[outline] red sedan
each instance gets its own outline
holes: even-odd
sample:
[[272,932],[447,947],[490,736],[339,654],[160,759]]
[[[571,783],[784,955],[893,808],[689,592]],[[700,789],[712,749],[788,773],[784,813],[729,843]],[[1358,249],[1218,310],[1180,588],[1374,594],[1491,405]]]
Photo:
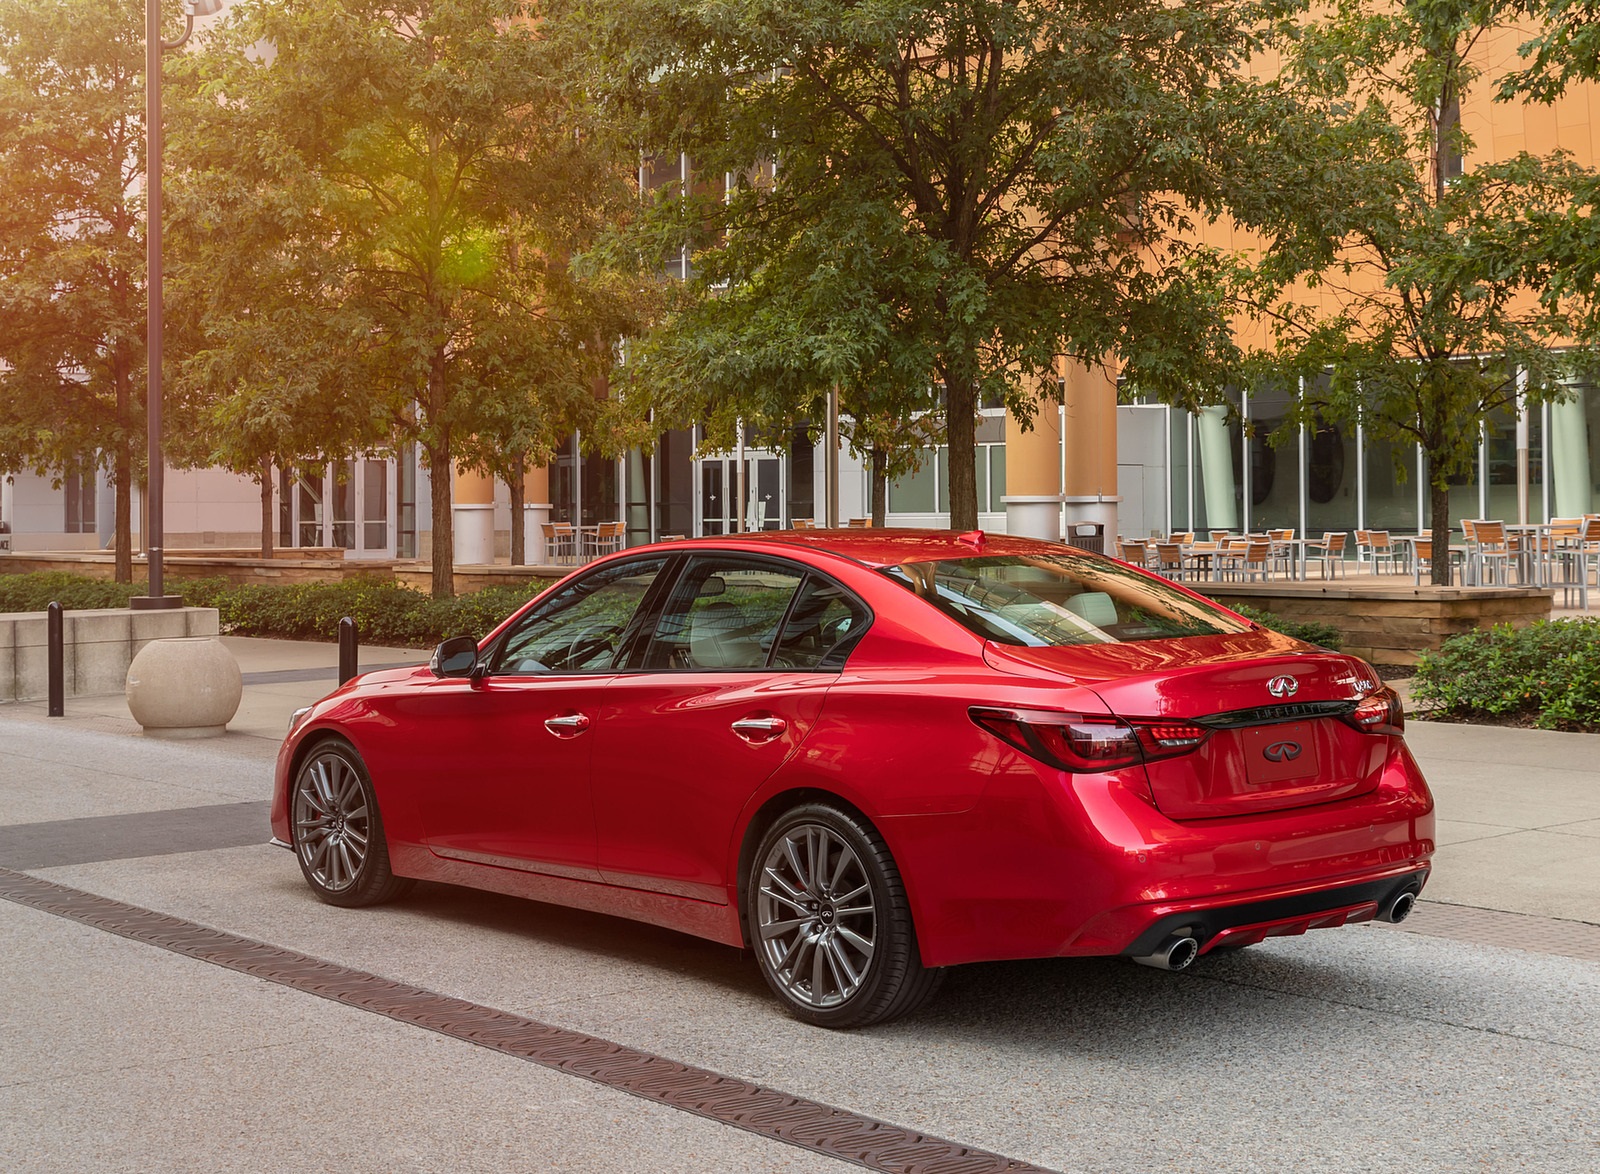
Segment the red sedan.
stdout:
[[902,530],[754,534],[636,548],[593,563],[556,584],[482,640],[446,640],[429,666],[367,673],[296,716],[278,758],[272,824],[321,900],[354,907],[392,899],[418,877],[630,917],[753,950],[766,981],[792,1014],[825,1026],[863,1026],[909,1012],[935,991],[944,967],[983,960],[1117,954],[1176,971],[1206,953],[1318,927],[1405,916],[1427,878],[1434,841],[1432,797],[1403,740],[1399,700],[1362,660],[1316,648],[1262,628],[1182,587],[1109,558],[1026,538]]

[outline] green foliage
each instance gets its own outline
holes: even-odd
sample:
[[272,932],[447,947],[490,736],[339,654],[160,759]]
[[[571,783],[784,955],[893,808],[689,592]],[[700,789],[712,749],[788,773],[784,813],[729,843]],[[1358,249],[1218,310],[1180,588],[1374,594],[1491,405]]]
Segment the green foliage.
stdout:
[[[1257,189],[1283,152],[1282,126],[1317,117],[1280,83],[1259,81],[1248,66],[1284,5],[1210,0],[936,0],[763,0],[742,4],[649,0],[551,0],[551,34],[569,55],[574,89],[588,92],[661,161],[642,218],[609,248],[608,257],[647,276],[691,251],[690,300],[634,348],[621,388],[664,421],[705,423],[716,441],[731,437],[735,418],[779,425],[818,414],[822,395],[833,384],[867,428],[851,441],[860,451],[918,437],[886,424],[930,405],[929,388],[942,382],[953,527],[977,525],[975,417],[980,403],[1002,401],[1024,419],[1054,390],[1063,354],[1093,365],[1112,359],[1145,387],[1177,393],[1197,384],[1215,388],[1234,350],[1223,293],[1232,271],[1218,254],[1194,243],[1197,226],[1227,210],[1252,227],[1266,222],[1275,200],[1320,194],[1320,187]],[[675,181],[680,150],[691,159],[699,180],[683,193]]]
[[1265,627],[1296,639],[1325,648],[1336,651],[1342,647],[1344,637],[1342,631],[1333,625],[1316,621],[1299,621],[1283,617],[1271,612],[1243,605],[1234,606],[1230,608],[1248,619]]
[[132,579],[129,497],[143,452],[146,308],[143,207],[144,5],[140,0],[0,0],[0,469],[30,468],[53,474],[78,468],[109,467],[119,497],[115,523],[117,579]]
[[[1285,75],[1322,94],[1338,114],[1321,151],[1286,155],[1274,181],[1319,192],[1308,221],[1278,236],[1259,268],[1268,290],[1304,274],[1303,284],[1289,299],[1261,299],[1256,311],[1275,333],[1255,377],[1302,384],[1304,391],[1284,421],[1285,432],[1330,421],[1362,425],[1369,442],[1391,443],[1398,460],[1416,444],[1426,456],[1436,549],[1447,544],[1449,482],[1475,461],[1480,425],[1493,413],[1514,407],[1520,395],[1534,403],[1565,395],[1564,381],[1594,364],[1597,352],[1584,341],[1585,306],[1563,293],[1560,250],[1550,242],[1576,239],[1560,227],[1576,218],[1586,223],[1598,177],[1563,154],[1470,158],[1474,145],[1460,118],[1461,105],[1477,86],[1486,43],[1509,25],[1513,6],[1498,0],[1419,0],[1401,5],[1374,0],[1335,0],[1297,27],[1284,60]],[[1443,584],[1449,570],[1436,559],[1433,581]]]
[[[221,578],[167,580],[166,589],[181,596],[186,606],[217,607],[223,632],[234,635],[325,641],[336,639],[338,621],[346,615],[355,619],[362,643],[427,648],[452,635],[483,636],[547,584],[543,583],[491,588],[457,598],[437,599],[388,580],[357,580],[326,584],[266,585],[234,585]],[[119,584],[55,572],[0,576],[0,612],[40,611],[53,600],[69,610],[127,607],[129,597],[146,593],[145,584]]]
[[288,464],[413,441],[426,456],[433,488],[433,591],[450,594],[453,544],[449,486],[458,461],[507,477],[525,456],[539,464],[559,439],[594,417],[594,384],[611,362],[612,344],[625,330],[627,300],[616,287],[577,282],[566,261],[604,214],[631,206],[624,197],[638,156],[608,154],[579,104],[559,92],[531,0],[261,0],[232,7],[203,49],[174,64],[186,117],[174,120],[173,158],[187,169],[174,191],[174,237],[189,243],[188,265],[173,278],[197,337],[183,376],[216,440],[214,458],[237,470],[254,470],[264,455]]
[[1540,728],[1586,730],[1600,728],[1600,620],[1588,618],[1537,622],[1524,630],[1502,625],[1449,638],[1437,653],[1423,655],[1412,683],[1413,696],[1425,713],[1462,719],[1489,718],[1525,720]]

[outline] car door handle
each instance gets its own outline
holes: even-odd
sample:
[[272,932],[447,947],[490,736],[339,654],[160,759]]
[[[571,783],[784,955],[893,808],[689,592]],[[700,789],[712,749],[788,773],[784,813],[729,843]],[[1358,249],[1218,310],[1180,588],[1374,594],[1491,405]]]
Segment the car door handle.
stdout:
[[748,717],[739,719],[731,723],[731,729],[738,736],[753,743],[771,740],[784,732],[787,727],[786,721],[780,717],[770,716],[766,717]]
[[552,734],[558,737],[573,737],[585,731],[590,726],[590,720],[586,715],[579,713],[552,717],[545,720],[544,724],[546,729]]

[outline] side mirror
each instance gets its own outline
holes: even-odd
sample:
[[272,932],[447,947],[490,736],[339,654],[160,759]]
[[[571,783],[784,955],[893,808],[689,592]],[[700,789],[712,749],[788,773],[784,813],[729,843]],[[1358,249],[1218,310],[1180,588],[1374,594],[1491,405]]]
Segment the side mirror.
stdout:
[[447,639],[437,646],[430,661],[430,670],[437,678],[463,678],[472,676],[478,666],[478,641],[472,636],[459,636]]

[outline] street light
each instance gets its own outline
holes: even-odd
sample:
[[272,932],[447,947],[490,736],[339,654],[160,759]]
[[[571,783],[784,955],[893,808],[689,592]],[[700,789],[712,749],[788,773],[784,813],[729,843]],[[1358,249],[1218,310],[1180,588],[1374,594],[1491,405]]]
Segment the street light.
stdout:
[[147,72],[147,163],[146,167],[147,211],[148,327],[147,440],[146,543],[150,594],[130,600],[131,607],[143,609],[176,608],[181,598],[165,594],[163,577],[164,481],[161,372],[163,332],[161,206],[162,132],[161,113],[161,53],[184,46],[192,33],[196,17],[213,16],[222,10],[225,0],[187,0],[185,7],[186,26],[182,35],[172,41],[162,39],[160,0],[146,0]]

